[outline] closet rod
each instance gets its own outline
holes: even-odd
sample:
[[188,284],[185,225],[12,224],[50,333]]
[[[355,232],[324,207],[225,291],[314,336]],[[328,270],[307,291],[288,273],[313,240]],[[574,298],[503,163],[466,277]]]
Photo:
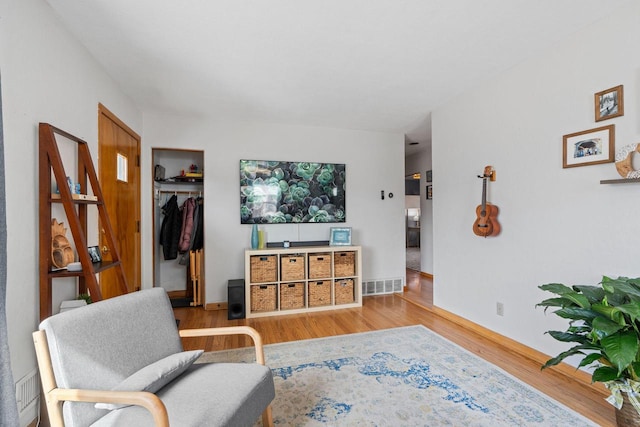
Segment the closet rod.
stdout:
[[200,194],[201,196],[202,192],[200,191],[196,191],[176,190],[177,191],[170,190],[158,190],[158,193],[161,194]]

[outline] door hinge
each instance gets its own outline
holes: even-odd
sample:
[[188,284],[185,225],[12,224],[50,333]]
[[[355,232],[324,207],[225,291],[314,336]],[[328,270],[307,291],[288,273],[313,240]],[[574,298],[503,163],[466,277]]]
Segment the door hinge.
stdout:
[[139,167],[140,167],[140,155],[137,155],[136,158],[136,166]]
[[136,222],[137,233],[140,233],[140,221],[139,220],[137,221]]

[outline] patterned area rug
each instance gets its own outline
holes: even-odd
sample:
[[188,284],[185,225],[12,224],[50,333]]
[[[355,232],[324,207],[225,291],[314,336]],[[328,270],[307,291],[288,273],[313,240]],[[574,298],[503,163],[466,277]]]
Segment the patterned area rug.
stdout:
[[[589,420],[510,375],[421,325],[370,332],[264,346],[267,364],[272,368],[276,389],[276,397],[272,405],[274,424],[288,426],[497,426],[595,426]],[[204,353],[198,362],[235,361],[253,361],[253,349],[244,349]]]

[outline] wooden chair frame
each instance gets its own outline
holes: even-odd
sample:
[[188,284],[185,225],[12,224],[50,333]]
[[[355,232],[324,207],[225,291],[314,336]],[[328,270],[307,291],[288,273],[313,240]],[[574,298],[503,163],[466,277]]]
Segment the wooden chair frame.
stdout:
[[[46,406],[52,427],[64,427],[62,404],[65,401],[90,402],[98,402],[137,405],[146,408],[153,417],[156,427],[169,427],[169,422],[167,410],[161,399],[151,392],[134,392],[82,389],[63,389],[58,387],[55,378],[52,365],[45,331],[39,330],[32,334],[36,352]],[[265,366],[262,338],[256,330],[247,326],[235,326],[233,327],[209,328],[180,330],[179,335],[184,338],[193,337],[230,335],[247,335],[252,338],[256,353],[256,362]],[[273,427],[271,408],[270,404],[262,414],[263,425]]]

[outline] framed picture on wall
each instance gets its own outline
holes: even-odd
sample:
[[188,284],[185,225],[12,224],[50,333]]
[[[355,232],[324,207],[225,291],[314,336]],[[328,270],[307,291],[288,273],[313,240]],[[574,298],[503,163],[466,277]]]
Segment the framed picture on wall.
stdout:
[[598,92],[594,96],[595,118],[596,121],[600,121],[624,115],[623,84],[615,87]]
[[432,198],[432,185],[428,185],[427,187],[426,185],[426,198],[427,200],[431,200]]
[[574,133],[563,136],[563,168],[574,167],[614,162],[615,130],[614,124],[601,127]]
[[426,170],[426,182],[432,182],[432,170],[428,170],[427,172]]

